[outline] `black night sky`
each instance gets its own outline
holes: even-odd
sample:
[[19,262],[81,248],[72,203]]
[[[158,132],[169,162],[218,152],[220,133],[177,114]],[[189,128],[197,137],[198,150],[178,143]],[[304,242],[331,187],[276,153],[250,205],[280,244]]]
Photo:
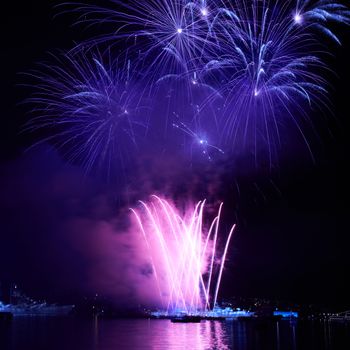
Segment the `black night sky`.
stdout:
[[[296,132],[285,140],[279,164],[271,170],[263,167],[251,167],[249,159],[241,158],[230,164],[189,168],[181,162],[167,166],[151,163],[149,173],[157,173],[157,179],[144,190],[145,195],[153,188],[167,186],[165,178],[168,174],[177,195],[194,193],[196,201],[207,195],[213,199],[213,191],[225,202],[225,225],[238,222],[238,228],[224,275],[222,297],[239,296],[284,299],[305,303],[316,303],[344,309],[350,309],[350,292],[348,280],[350,272],[348,215],[349,211],[349,123],[350,39],[348,27],[340,31],[344,46],[334,48],[329,64],[336,74],[331,75],[330,108],[335,114],[314,112],[312,116],[315,126],[315,132],[306,126],[306,131],[314,156],[314,161]],[[28,80],[19,73],[28,72],[39,61],[47,57],[47,52],[70,48],[85,35],[81,29],[70,26],[73,20],[70,15],[55,17],[54,2],[39,0],[35,1],[10,1],[2,4],[0,27],[1,38],[0,61],[1,76],[0,195],[0,281],[15,282],[30,296],[52,300],[71,301],[87,292],[94,292],[85,282],[95,258],[91,252],[93,241],[84,237],[83,230],[102,221],[109,222],[126,202],[121,199],[113,184],[93,176],[85,177],[77,165],[67,165],[62,157],[48,144],[26,151],[35,140],[35,136],[21,132],[23,125],[28,119],[28,108],[21,103],[31,91],[20,86]],[[145,186],[136,176],[123,192],[137,193]]]

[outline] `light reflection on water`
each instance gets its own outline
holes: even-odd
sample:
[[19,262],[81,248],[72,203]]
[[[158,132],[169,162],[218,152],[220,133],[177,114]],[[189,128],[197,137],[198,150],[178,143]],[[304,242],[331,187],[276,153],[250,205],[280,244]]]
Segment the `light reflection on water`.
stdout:
[[205,322],[198,324],[173,324],[167,327],[167,330],[165,338],[167,342],[167,348],[172,349],[183,349],[187,347],[190,349],[222,349],[224,350],[229,349],[229,340],[221,322]]
[[270,323],[264,323],[229,321],[218,322],[206,321],[199,323],[172,323],[168,320],[84,320],[71,318],[63,319],[18,318],[13,320],[12,324],[0,324],[0,350],[119,350],[130,349],[161,350],[165,349],[214,350],[224,350],[228,349],[243,350],[335,350],[350,349],[350,324],[332,324],[320,321],[292,323],[285,321]]
[[[103,325],[101,334],[99,333],[97,342],[95,338],[95,350],[106,349],[180,349],[188,349],[192,350],[201,349],[219,349],[226,350],[230,349],[229,342],[229,338],[222,322],[181,323],[174,324],[167,320],[147,320],[143,321],[124,321],[120,323],[111,322]],[[116,332],[123,335],[117,338],[110,335]]]

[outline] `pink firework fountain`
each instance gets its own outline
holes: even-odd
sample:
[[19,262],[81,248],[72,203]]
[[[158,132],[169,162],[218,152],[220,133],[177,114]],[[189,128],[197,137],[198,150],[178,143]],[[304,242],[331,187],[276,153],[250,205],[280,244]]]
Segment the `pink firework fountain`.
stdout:
[[220,219],[223,204],[221,202],[217,215],[209,225],[204,225],[204,218],[205,200],[198,202],[196,206],[186,210],[183,214],[173,205],[166,200],[154,195],[148,203],[141,201],[139,210],[131,209],[146,243],[154,276],[165,313],[169,315],[178,313],[193,314],[209,311],[216,306],[219,289],[229,244],[236,225],[233,225],[227,237],[224,249],[219,254],[217,245]]

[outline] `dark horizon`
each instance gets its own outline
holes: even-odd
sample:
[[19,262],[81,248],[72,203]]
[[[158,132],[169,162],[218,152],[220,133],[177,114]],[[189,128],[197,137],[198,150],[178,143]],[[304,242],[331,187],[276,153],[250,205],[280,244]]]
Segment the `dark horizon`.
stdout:
[[[313,151],[314,161],[297,132],[291,132],[286,138],[278,164],[271,169],[265,164],[256,165],[252,155],[238,155],[234,160],[205,165],[193,163],[178,155],[171,159],[165,155],[150,159],[149,153],[145,153],[135,168],[130,170],[128,186],[121,186],[93,174],[86,175],[78,164],[68,165],[64,156],[47,143],[26,151],[36,140],[34,135],[21,132],[28,117],[27,108],[21,104],[30,91],[20,86],[25,79],[21,73],[30,71],[36,64],[57,48],[68,49],[83,36],[83,31],[71,26],[71,15],[54,17],[56,10],[47,1],[7,3],[3,8],[1,26],[2,39],[1,60],[1,74],[2,118],[0,159],[0,281],[14,281],[32,298],[69,302],[90,293],[104,293],[112,299],[111,293],[100,280],[100,270],[95,270],[95,264],[108,264],[94,250],[98,241],[102,247],[108,247],[108,241],[99,242],[93,229],[103,224],[122,230],[128,228],[128,222],[121,219],[129,206],[155,192],[160,193],[165,188],[180,204],[182,199],[195,201],[207,198],[215,208],[220,200],[224,201],[224,231],[234,223],[238,224],[223,277],[221,300],[234,296],[267,298],[325,305],[345,310],[350,308],[350,289],[346,280],[350,269],[348,224],[349,156],[349,122],[348,115],[350,38],[347,27],[339,33],[344,45],[335,48],[328,64],[335,73],[330,76],[330,108],[334,115],[326,111],[324,116],[317,110],[310,115],[315,125],[315,132],[309,127],[305,129]],[[129,290],[127,302],[133,302],[133,290]],[[93,283],[86,283],[93,269]],[[115,270],[117,275],[124,267],[121,263]]]

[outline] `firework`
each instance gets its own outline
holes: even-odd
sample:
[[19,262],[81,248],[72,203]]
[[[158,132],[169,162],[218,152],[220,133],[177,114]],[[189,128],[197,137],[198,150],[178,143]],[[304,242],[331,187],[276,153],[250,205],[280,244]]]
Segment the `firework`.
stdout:
[[[71,162],[82,164],[89,171],[95,168],[101,168],[109,173],[115,167],[127,163],[127,157],[136,146],[144,123],[139,116],[141,103],[135,88],[130,66],[126,61],[124,67],[115,69],[104,63],[99,55],[88,57],[82,54],[75,56],[55,56],[55,64],[42,64],[39,70],[32,73],[36,81],[35,92],[27,102],[35,106],[33,111],[37,116],[26,126],[29,131],[41,130],[41,142],[49,142],[55,144]],[[50,136],[45,136],[44,130],[48,130]]]
[[290,119],[302,133],[302,129],[299,124],[298,116],[306,117],[304,110],[306,104],[317,103],[326,93],[326,82],[320,73],[325,66],[319,57],[315,54],[317,43],[313,35],[300,26],[296,26],[290,14],[291,7],[289,2],[278,2],[266,1],[260,2],[234,1],[215,23],[217,34],[221,42],[219,56],[215,56],[207,65],[207,73],[225,99],[221,121],[221,126],[223,142],[234,147],[247,144],[254,147],[254,154],[259,149],[267,147],[271,162],[273,153],[280,143],[280,126],[284,124],[286,119]]
[[342,4],[329,0],[321,0],[317,1],[305,0],[298,0],[293,14],[293,18],[296,25],[306,25],[315,28],[339,44],[341,44],[340,40],[334,32],[329,27],[329,23],[336,23],[350,25],[350,12],[348,7]]
[[[207,0],[128,0],[109,0],[99,5],[75,4],[73,9],[82,15],[78,21],[88,25],[100,25],[101,33],[77,46],[73,52],[79,52],[80,59],[68,55],[68,63],[47,66],[43,73],[37,73],[41,82],[39,95],[31,101],[39,104],[35,111],[43,114],[35,122],[33,128],[58,126],[56,135],[51,137],[67,150],[70,145],[72,159],[82,159],[88,170],[102,163],[118,164],[123,158],[123,148],[137,144],[137,131],[144,125],[149,139],[166,140],[161,149],[177,149],[185,136],[192,141],[185,144],[191,157],[195,148],[211,162],[214,153],[237,154],[248,153],[256,156],[267,152],[270,166],[278,159],[283,137],[282,131],[292,124],[299,131],[312,155],[304,129],[305,124],[313,125],[308,113],[312,108],[320,109],[327,105],[327,83],[324,72],[328,69],[323,59],[329,49],[322,45],[323,34],[334,41],[341,43],[331,23],[350,25],[350,12],[347,6],[327,0],[314,1],[308,0]],[[87,60],[83,51],[101,45],[102,57]],[[138,117],[141,98],[147,100],[147,109],[153,111],[147,115],[147,121]],[[113,64],[104,64],[106,54],[125,58],[111,60]],[[171,122],[174,114],[181,116],[181,122]],[[175,135],[174,129],[181,131]]]
[[218,237],[222,203],[217,214],[206,231],[204,217],[205,201],[199,202],[194,209],[188,209],[183,216],[170,202],[153,195],[150,203],[140,202],[141,208],[137,210],[132,210],[147,245],[155,278],[158,288],[160,297],[163,302],[163,306],[170,314],[180,312],[193,313],[208,310],[216,305],[225,261],[229,245],[235,226],[231,228],[222,253],[218,254]]

